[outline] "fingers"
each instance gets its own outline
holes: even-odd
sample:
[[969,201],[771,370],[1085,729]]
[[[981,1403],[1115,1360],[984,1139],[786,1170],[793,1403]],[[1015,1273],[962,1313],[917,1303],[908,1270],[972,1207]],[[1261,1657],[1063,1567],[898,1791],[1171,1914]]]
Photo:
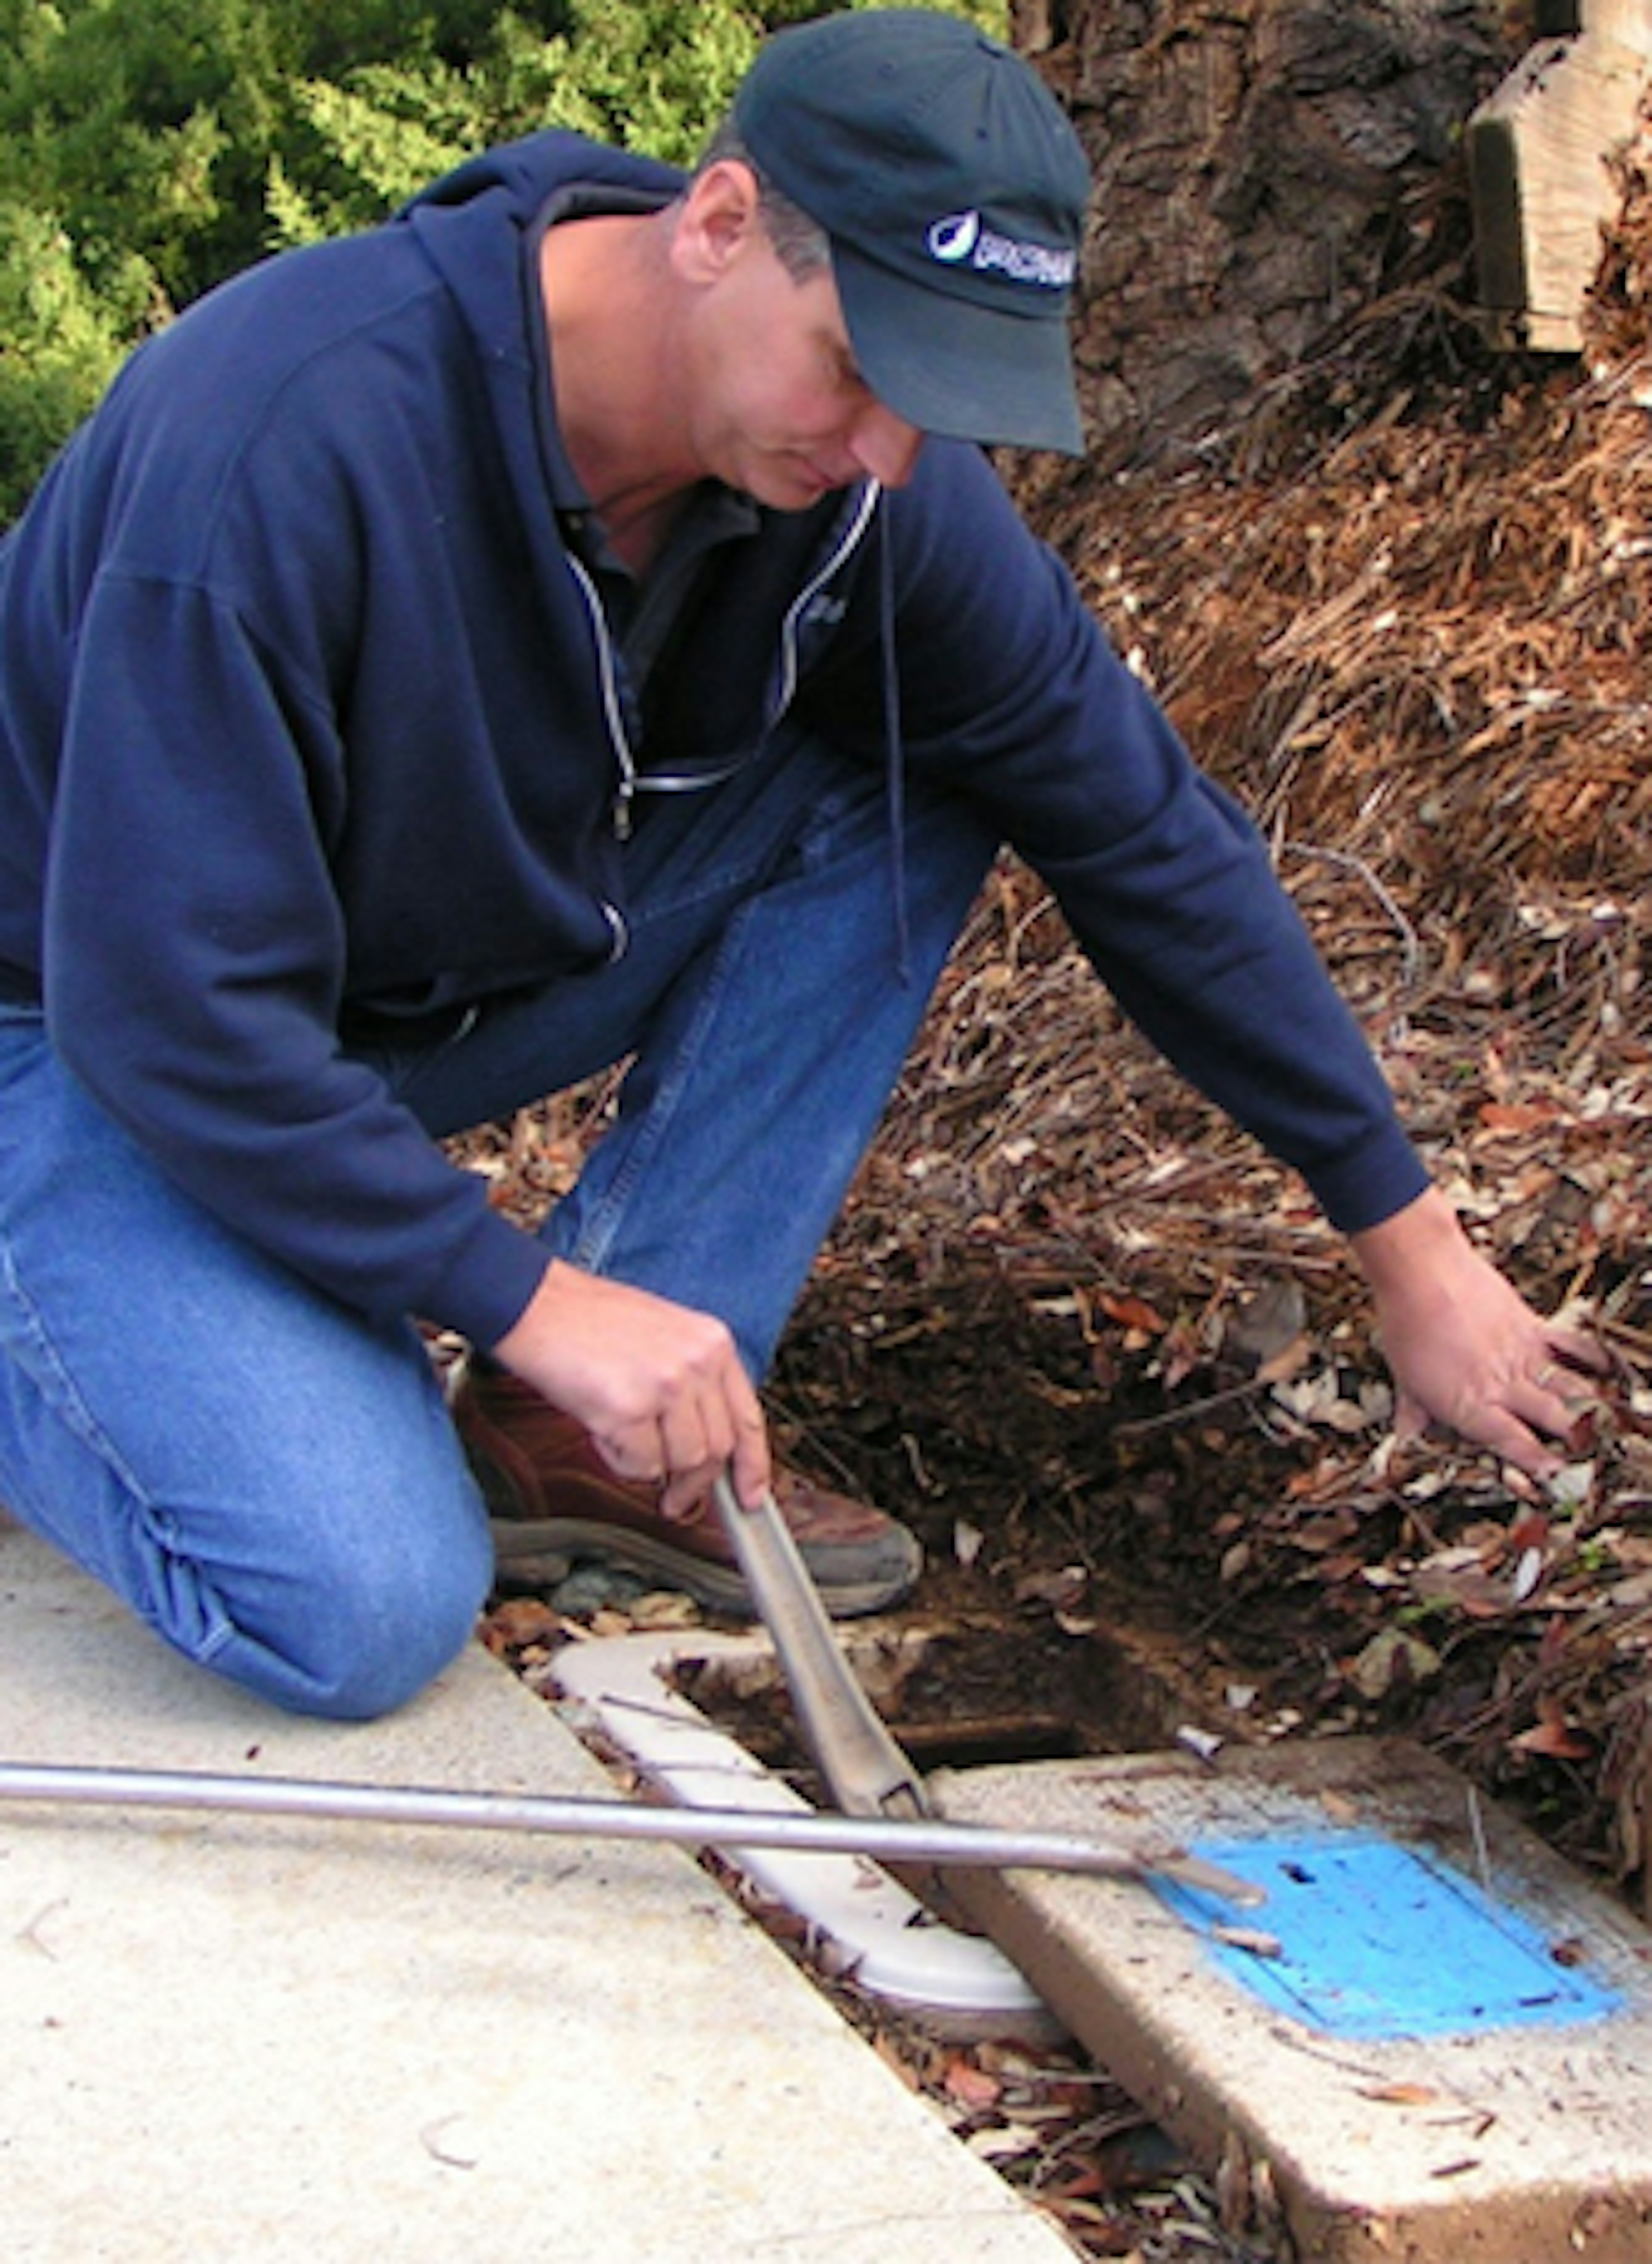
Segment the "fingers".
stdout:
[[1564,1429],[1553,1429],[1547,1418],[1522,1415],[1511,1408],[1495,1411],[1482,1425],[1478,1442],[1508,1467],[1536,1480],[1548,1480],[1562,1467],[1562,1459],[1552,1441],[1566,1437]]
[[1549,1330],[1539,1340],[1514,1400],[1527,1421],[1542,1434],[1575,1445],[1601,1404],[1601,1384],[1611,1371],[1610,1355],[1601,1343],[1572,1332]]
[[1394,1436],[1403,1442],[1421,1440],[1428,1431],[1431,1419],[1427,1409],[1417,1397],[1402,1387],[1398,1391],[1393,1426]]
[[754,1399],[752,1417],[740,1426],[729,1461],[735,1496],[744,1508],[757,1509],[774,1480],[766,1426]]
[[760,1404],[729,1329],[717,1317],[556,1261],[550,1265],[519,1323],[494,1347],[496,1357],[585,1424],[604,1457],[620,1477],[660,1486],[666,1514],[685,1517],[703,1501],[717,1473],[732,1462],[740,1498],[753,1506],[771,1478],[767,1433]]
[[702,1502],[717,1476],[732,1466],[736,1494],[745,1506],[754,1506],[771,1480],[766,1424],[755,1390],[730,1344],[728,1357],[690,1404],[670,1409],[661,1425],[663,1508],[668,1518],[688,1514]]
[[770,1483],[771,1468],[766,1425],[757,1397],[728,1333],[716,1324],[707,1325],[705,1342],[682,1369],[656,1374],[650,1385],[654,1406],[615,1437],[613,1460],[627,1474],[660,1485],[662,1513],[671,1519],[686,1519],[699,1513],[716,1477],[732,1465],[737,1496],[746,1506],[754,1506]]
[[[658,1487],[661,1513],[674,1520],[690,1520],[699,1514],[717,1477],[730,1464],[730,1455],[692,1450],[669,1443],[663,1425],[653,1421],[631,1426],[620,1434],[592,1434],[598,1450],[620,1476]],[[764,1441],[760,1466],[767,1472],[767,1452]]]
[[1446,1407],[1435,1406],[1402,1387],[1397,1396],[1393,1433],[1402,1441],[1421,1439],[1437,1419],[1465,1441],[1491,1454],[1513,1469],[1540,1481],[1552,1478],[1569,1457],[1586,1450],[1599,1397],[1596,1379],[1606,1364],[1588,1340],[1551,1335],[1522,1348],[1499,1373],[1460,1382],[1458,1393]]
[[[690,1520],[700,1515],[716,1482],[726,1469],[732,1469],[736,1497],[745,1509],[757,1508],[772,1483],[772,1467],[765,1431],[760,1431],[738,1456],[706,1456],[688,1462],[670,1463],[663,1454],[632,1455],[622,1474],[658,1484],[661,1513],[672,1521]],[[597,1442],[605,1457],[622,1468],[603,1440]]]
[[698,1513],[719,1474],[732,1467],[736,1494],[745,1506],[755,1507],[772,1480],[766,1424],[756,1395],[737,1361],[731,1370],[721,1371],[692,1390],[666,1393],[660,1411],[596,1437],[599,1450],[620,1475],[659,1485],[662,1513],[675,1520]]
[[1534,1430],[1546,1437],[1561,1439],[1569,1435],[1587,1410],[1588,1395],[1579,1393],[1572,1379],[1576,1373],[1552,1362],[1543,1362],[1527,1377],[1521,1377],[1508,1396],[1508,1404]]
[[1610,1374],[1612,1363],[1608,1348],[1597,1338],[1555,1325],[1547,1329],[1546,1340],[1550,1362],[1589,1375]]

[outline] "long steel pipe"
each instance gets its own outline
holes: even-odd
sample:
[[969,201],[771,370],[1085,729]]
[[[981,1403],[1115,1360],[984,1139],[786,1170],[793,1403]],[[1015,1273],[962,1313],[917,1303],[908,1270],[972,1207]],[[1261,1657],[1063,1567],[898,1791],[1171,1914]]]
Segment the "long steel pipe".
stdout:
[[1141,1878],[1160,1875],[1246,1905],[1262,1898],[1255,1888],[1177,1848],[1146,1848],[1065,1832],[1015,1830],[931,1818],[887,1819],[821,1812],[763,1813],[721,1808],[656,1807],[604,1798],[501,1793],[0,1760],[0,1802],[216,1811],[674,1843],[697,1847],[773,1847],[864,1855],[881,1863],[1030,1869]]

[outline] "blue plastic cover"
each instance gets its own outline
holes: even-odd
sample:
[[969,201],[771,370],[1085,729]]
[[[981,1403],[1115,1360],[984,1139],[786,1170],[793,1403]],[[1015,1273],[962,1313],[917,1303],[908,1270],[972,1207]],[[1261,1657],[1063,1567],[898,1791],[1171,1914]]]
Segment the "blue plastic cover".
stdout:
[[[1219,1966],[1264,2002],[1318,2030],[1350,2038],[1417,2037],[1603,2019],[1622,2001],[1577,1963],[1561,1963],[1546,1932],[1511,1904],[1494,1898],[1443,1861],[1379,1836],[1326,1836],[1201,1844],[1189,1851],[1265,1890],[1265,1905],[1241,1912],[1217,1898],[1161,1879],[1155,1890],[1203,1936]],[[1243,1944],[1256,1935],[1278,1941],[1277,1956]],[[1240,1939],[1225,1941],[1215,1928],[1231,1929]]]

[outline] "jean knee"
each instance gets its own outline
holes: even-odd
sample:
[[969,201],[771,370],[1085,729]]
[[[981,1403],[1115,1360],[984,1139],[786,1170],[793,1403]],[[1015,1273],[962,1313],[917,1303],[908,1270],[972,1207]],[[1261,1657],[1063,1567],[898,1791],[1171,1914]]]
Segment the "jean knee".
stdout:
[[402,1578],[376,1586],[359,1600],[359,1607],[315,1666],[322,1701],[315,1709],[338,1719],[366,1720],[393,1712],[413,1699],[449,1667],[472,1639],[492,1582],[492,1550],[453,1552],[436,1563],[401,1568]]
[[289,1711],[341,1720],[366,1721],[392,1713],[417,1695],[455,1660],[473,1636],[493,1581],[492,1550],[480,1503],[466,1502],[464,1511],[433,1532],[428,1520],[417,1533],[386,1535],[387,1546],[363,1547],[359,1534],[347,1549],[320,1548],[279,1584],[279,1600],[272,1605],[268,1585],[250,1607],[221,1595],[226,1616],[225,1633],[202,1664]]
[[338,1720],[366,1721],[391,1714],[414,1699],[453,1664],[473,1636],[490,1584],[486,1577],[475,1581],[452,1579],[438,1589],[428,1581],[404,1599],[377,1593],[352,1627],[341,1630],[343,1639],[307,1664],[315,1695],[301,1709]]

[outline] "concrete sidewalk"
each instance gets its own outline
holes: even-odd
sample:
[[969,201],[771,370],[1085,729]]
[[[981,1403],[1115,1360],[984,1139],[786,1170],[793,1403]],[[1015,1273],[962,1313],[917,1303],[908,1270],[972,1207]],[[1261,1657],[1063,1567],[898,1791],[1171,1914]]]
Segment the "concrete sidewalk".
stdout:
[[[667,1847],[256,1818],[136,1813],[0,1804],[0,2240],[10,2264],[173,2263],[459,2260],[545,2253],[585,2264],[1060,2264],[1069,2246],[960,2146],[684,1852]],[[554,1715],[477,1648],[405,1714],[365,1728],[288,1720],[174,1661],[98,1589],[0,1519],[0,1758],[599,1796],[613,1788]]]

